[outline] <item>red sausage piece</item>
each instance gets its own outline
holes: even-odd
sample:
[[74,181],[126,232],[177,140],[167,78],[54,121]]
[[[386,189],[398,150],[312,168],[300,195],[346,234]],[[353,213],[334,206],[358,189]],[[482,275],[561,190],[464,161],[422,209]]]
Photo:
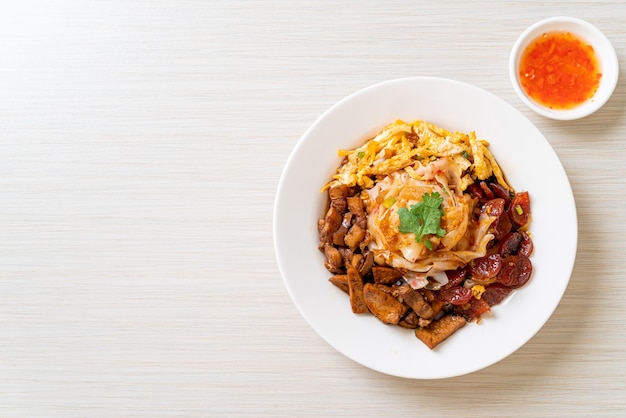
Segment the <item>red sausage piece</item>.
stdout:
[[528,223],[531,211],[530,206],[530,199],[528,191],[524,191],[516,194],[513,198],[509,207],[508,212],[510,218],[513,223],[518,227],[523,227]]
[[469,272],[472,279],[479,281],[485,281],[498,275],[502,267],[502,258],[498,253],[474,259],[469,265]]
[[515,255],[510,255],[502,258],[502,267],[496,281],[510,288],[518,288],[524,285],[530,279],[532,272],[532,265],[530,259],[523,254],[519,254]]
[[447,289],[442,289],[439,293],[442,299],[454,305],[461,305],[465,304],[469,302],[473,295],[472,290],[461,286],[455,286]]

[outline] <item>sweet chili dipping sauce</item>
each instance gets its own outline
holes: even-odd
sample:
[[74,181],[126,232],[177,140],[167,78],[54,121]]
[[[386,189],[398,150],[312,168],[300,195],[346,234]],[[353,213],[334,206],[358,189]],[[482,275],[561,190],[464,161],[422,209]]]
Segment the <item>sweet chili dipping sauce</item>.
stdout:
[[569,109],[581,104],[593,96],[598,88],[601,76],[597,59],[593,47],[585,43],[570,32],[549,32],[542,35],[536,39],[527,47],[522,56],[519,73],[522,86],[528,95],[537,102],[552,109]]

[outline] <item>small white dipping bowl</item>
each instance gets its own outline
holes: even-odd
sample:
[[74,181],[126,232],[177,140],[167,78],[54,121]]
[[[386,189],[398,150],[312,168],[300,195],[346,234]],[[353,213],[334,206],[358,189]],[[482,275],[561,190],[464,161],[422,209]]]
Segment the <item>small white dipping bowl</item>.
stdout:
[[[514,89],[522,101],[535,112],[548,118],[559,120],[571,120],[583,118],[593,113],[602,107],[611,96],[616,86],[619,74],[619,66],[616,52],[608,39],[601,31],[591,24],[583,20],[570,17],[553,17],[535,23],[523,32],[514,44],[509,61],[509,74]],[[584,42],[592,46],[596,55],[602,76],[597,91],[590,99],[575,107],[567,109],[551,109],[538,103],[528,96],[520,82],[519,71],[520,62],[524,52],[529,45],[542,34],[553,32],[569,32]]]

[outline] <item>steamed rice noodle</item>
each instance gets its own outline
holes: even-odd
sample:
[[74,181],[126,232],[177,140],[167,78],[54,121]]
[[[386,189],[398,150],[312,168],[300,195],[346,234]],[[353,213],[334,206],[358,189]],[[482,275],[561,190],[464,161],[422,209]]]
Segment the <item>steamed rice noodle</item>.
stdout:
[[[398,121],[383,128],[382,132],[359,147],[351,150],[340,150],[339,155],[345,157],[343,162],[332,179],[322,190],[341,185],[358,188],[367,216],[367,247],[374,255],[375,263],[398,268],[405,273],[404,278],[415,289],[428,286],[436,288],[446,283],[445,271],[454,270],[486,255],[488,247],[494,236],[489,230],[496,217],[477,208],[477,199],[467,192],[468,187],[477,182],[491,178],[509,192],[513,192],[495,159],[489,150],[487,141],[478,139],[473,131],[468,134],[447,131],[433,124],[421,121],[410,123]],[[428,243],[417,240],[415,234],[400,232],[399,208],[408,208],[420,202],[425,194],[437,192],[443,198],[441,224],[446,233],[442,236],[428,236]]]

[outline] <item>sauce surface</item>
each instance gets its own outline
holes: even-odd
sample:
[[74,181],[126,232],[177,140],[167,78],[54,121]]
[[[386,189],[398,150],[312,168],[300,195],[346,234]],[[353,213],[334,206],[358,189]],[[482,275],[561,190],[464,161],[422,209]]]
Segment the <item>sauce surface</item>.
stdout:
[[593,47],[585,43],[570,32],[549,32],[540,36],[529,45],[524,52],[521,59],[519,73],[522,86],[528,95],[537,102],[552,109],[568,109],[578,106],[593,96],[597,90],[602,76]]

